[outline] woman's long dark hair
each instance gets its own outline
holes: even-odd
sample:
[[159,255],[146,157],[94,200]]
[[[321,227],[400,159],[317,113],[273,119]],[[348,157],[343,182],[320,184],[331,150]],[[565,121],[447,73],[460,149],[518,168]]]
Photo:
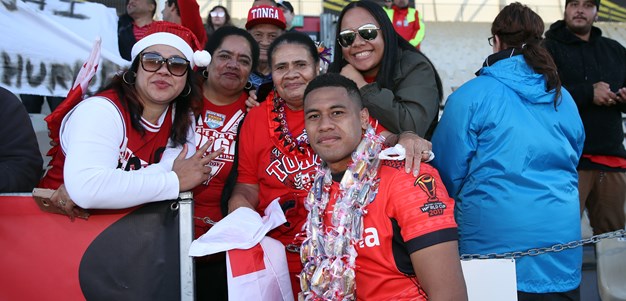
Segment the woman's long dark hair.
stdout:
[[[339,16],[335,33],[335,37],[338,37],[341,30],[341,23],[347,11],[357,7],[363,8],[369,12],[379,24],[384,43],[384,54],[380,63],[380,68],[376,77],[376,82],[378,82],[382,88],[393,89],[394,85],[392,75],[394,72],[396,61],[400,52],[399,49],[416,52],[427,60],[432,67],[435,74],[435,78],[439,94],[439,98],[443,99],[443,89],[441,80],[434,66],[430,60],[396,32],[387,14],[377,2],[365,0],[352,2],[343,8]],[[342,49],[340,45],[336,43],[333,62],[329,67],[329,72],[339,73],[347,63],[343,57]]]
[[[195,82],[192,70],[189,66],[186,75],[186,83],[181,94],[173,100],[176,106],[170,137],[175,146],[186,144],[188,131],[191,125],[190,112],[199,113],[202,106],[202,100],[199,88]],[[137,55],[130,68],[127,72],[121,72],[115,75],[110,83],[101,90],[102,91],[111,89],[115,91],[122,104],[130,113],[131,126],[143,135],[146,131],[140,122],[144,107],[139,99],[135,84],[136,74],[139,67],[139,62],[141,55]],[[184,96],[189,90],[187,89],[191,89],[189,94]],[[128,83],[124,81],[124,75]]]
[[544,28],[544,23],[540,16],[525,5],[517,2],[510,4],[503,8],[492,23],[491,31],[492,35],[499,37],[500,43],[508,48],[516,48],[521,49],[522,54],[527,64],[536,72],[543,75],[546,80],[546,91],[555,90],[554,105],[556,109],[561,95],[561,83],[555,63],[548,51],[541,45]]

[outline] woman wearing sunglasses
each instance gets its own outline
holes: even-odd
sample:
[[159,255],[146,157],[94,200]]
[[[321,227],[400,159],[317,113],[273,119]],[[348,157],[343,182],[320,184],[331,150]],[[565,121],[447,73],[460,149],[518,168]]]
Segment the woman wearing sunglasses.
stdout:
[[218,6],[213,7],[207,16],[206,27],[206,31],[208,39],[210,39],[211,35],[220,28],[226,26],[233,26],[230,15],[229,15],[228,11],[225,7],[221,5],[216,5]]
[[[336,33],[337,43],[334,52],[334,60],[328,71],[340,73],[356,82],[363,98],[363,103],[373,117],[377,119],[384,128],[393,133],[411,136],[417,135],[429,139],[437,123],[439,104],[442,97],[442,90],[440,78],[429,59],[396,33],[388,17],[379,4],[369,1],[359,1],[348,4],[340,14]],[[407,152],[419,153],[430,150],[430,143],[424,140],[413,139],[420,142],[414,144],[414,149],[407,148]]]
[[[224,152],[210,163],[212,170],[203,183],[194,189],[194,217],[196,238],[207,232],[214,223],[222,219],[221,196],[228,176],[233,166],[239,124],[247,112],[245,102],[249,95],[245,89],[250,74],[258,62],[259,48],[253,37],[245,29],[229,26],[217,30],[207,44],[207,50],[212,56],[211,62],[201,73],[202,77],[203,107],[197,120],[196,133],[196,147],[199,148],[210,139],[215,139],[214,145],[207,150],[207,155],[224,147]],[[196,283],[201,284],[196,286],[197,300],[227,300],[226,265],[224,253],[222,253],[196,259]]]
[[82,101],[63,117],[60,132],[60,150],[53,156],[49,169],[39,185],[43,188],[57,189],[50,200],[71,217],[83,208],[113,209],[130,207],[146,203],[177,198],[180,191],[190,190],[205,179],[211,169],[204,166],[220,154],[221,150],[204,156],[208,143],[194,154],[193,121],[190,114],[192,109],[198,109],[200,104],[197,89],[193,84],[191,69],[194,65],[192,45],[198,49],[195,37],[187,28],[167,22],[153,22],[150,26],[146,37],[136,43],[131,50],[132,64],[129,70],[117,74],[112,80],[111,84],[97,94]]

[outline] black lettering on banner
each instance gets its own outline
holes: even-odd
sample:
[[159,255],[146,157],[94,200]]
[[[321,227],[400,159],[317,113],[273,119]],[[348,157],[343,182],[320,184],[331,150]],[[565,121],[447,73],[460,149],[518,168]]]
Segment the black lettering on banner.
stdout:
[[51,66],[51,75],[49,79],[50,80],[49,87],[50,91],[55,91],[57,83],[65,90],[69,91],[70,87],[66,82],[73,82],[73,73],[69,65],[59,64],[53,63]]
[[26,72],[27,80],[30,86],[33,87],[40,86],[43,81],[46,75],[46,67],[44,63],[42,61],[40,64],[39,73],[38,75],[34,75],[34,70],[33,72],[34,67],[30,60],[28,60],[26,64]]
[[1,0],[1,2],[8,11],[13,11],[17,10],[16,0]]
[[44,0],[24,0],[24,2],[29,2],[34,3],[39,5],[39,10],[43,11],[46,4],[46,1]]
[[[26,58],[19,54],[13,56],[5,51],[1,52],[2,59],[0,63],[0,79],[4,85],[15,88],[17,90],[21,89],[23,80],[29,86],[33,88],[44,87],[49,91],[59,96],[63,96],[70,90],[75,78],[84,62],[78,60],[72,64],[65,64],[34,60]],[[112,70],[118,70],[119,66],[108,60],[104,59],[98,67],[98,71],[89,86],[91,91],[96,91],[102,89],[106,84]],[[59,89],[64,91],[61,95],[58,92]]]
[[14,65],[11,61],[10,55],[3,51],[2,53],[3,63],[2,69],[3,71],[2,82],[6,85],[11,85],[11,77],[18,77],[14,86],[17,88],[21,88],[21,81],[23,66],[23,60],[21,55],[17,55],[17,61]]

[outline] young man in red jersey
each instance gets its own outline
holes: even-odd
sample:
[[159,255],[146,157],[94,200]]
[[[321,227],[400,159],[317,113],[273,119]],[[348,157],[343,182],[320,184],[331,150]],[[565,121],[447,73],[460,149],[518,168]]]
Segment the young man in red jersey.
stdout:
[[[369,112],[362,105],[358,88],[354,82],[338,74],[329,73],[318,77],[309,83],[304,95],[305,126],[311,146],[323,162],[315,179],[325,178],[314,184],[306,204],[309,210],[307,238],[316,241],[310,249],[305,240],[301,249],[304,267],[301,279],[305,300],[312,300],[319,296],[333,296],[342,298],[364,300],[467,300],[467,294],[458,254],[456,223],[453,214],[453,201],[448,195],[436,169],[424,163],[417,178],[404,172],[404,160],[380,160],[380,167],[373,158],[379,156],[375,150],[364,156],[364,149],[376,149],[376,137],[370,132],[364,133],[368,127]],[[360,204],[366,203],[364,217],[357,212],[349,213],[355,206],[343,206],[351,198],[356,198]],[[346,234],[359,233],[348,247],[333,248]],[[349,192],[351,187],[361,185],[363,181],[370,183],[362,186],[369,190],[370,198],[360,188],[354,193]],[[345,282],[340,286],[332,285],[333,277]],[[322,255],[314,247],[324,246],[326,253]],[[346,281],[354,271],[355,281]],[[345,290],[355,285],[357,290]],[[355,219],[346,223],[345,219]]]

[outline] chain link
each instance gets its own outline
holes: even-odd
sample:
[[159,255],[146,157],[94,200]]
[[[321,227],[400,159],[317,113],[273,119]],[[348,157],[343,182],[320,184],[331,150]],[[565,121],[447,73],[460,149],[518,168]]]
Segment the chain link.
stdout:
[[564,250],[573,249],[588,244],[594,244],[604,239],[610,239],[618,237],[622,238],[626,238],[626,229],[622,229],[613,232],[609,232],[593,236],[589,238],[583,239],[562,244],[556,244],[550,247],[538,248],[530,249],[524,252],[520,251],[501,253],[475,254],[465,254],[461,255],[461,260],[484,259],[499,259],[512,258],[516,259],[525,256],[536,256],[547,253],[554,252],[559,252]]
[[213,221],[211,218],[207,217],[195,217],[194,215],[194,219],[197,219],[202,221],[206,224],[214,225],[218,222]]

